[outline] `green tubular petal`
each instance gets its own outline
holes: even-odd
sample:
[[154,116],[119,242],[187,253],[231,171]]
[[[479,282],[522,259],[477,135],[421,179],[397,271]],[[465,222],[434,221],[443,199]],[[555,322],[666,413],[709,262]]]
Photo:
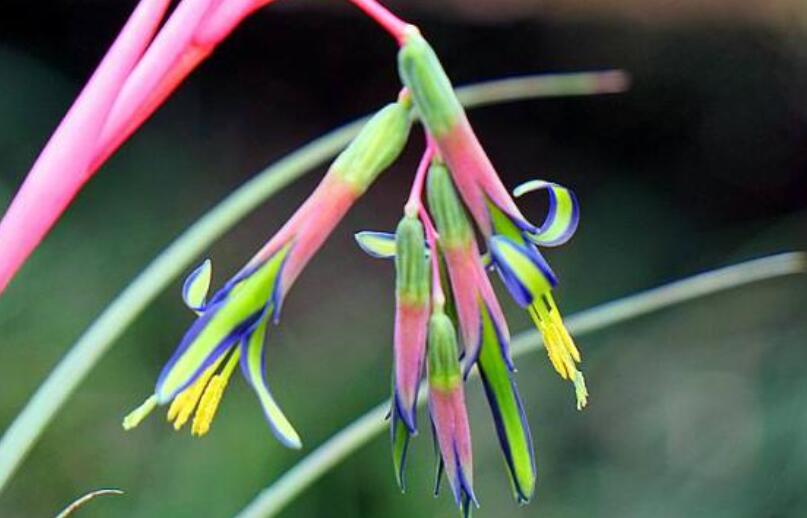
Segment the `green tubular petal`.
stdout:
[[434,219],[440,238],[441,245],[446,248],[453,248],[467,245],[473,238],[473,230],[466,214],[462,203],[455,189],[448,170],[443,164],[433,163],[429,170],[427,192],[429,207]]
[[552,285],[542,270],[521,250],[519,246],[506,239],[497,239],[495,237],[497,245],[495,250],[499,260],[504,262],[521,285],[529,292],[533,299],[537,299],[544,293],[551,291]]
[[298,434],[281,410],[270,393],[265,380],[265,353],[264,348],[268,316],[264,316],[256,329],[250,336],[246,345],[246,350],[242,356],[242,367],[245,371],[248,379],[259,399],[265,415],[277,438],[288,447],[298,449],[302,447],[302,443]]
[[409,89],[413,97],[420,117],[433,135],[438,138],[445,134],[453,128],[464,112],[462,107],[457,98],[450,81],[434,51],[423,37],[415,32],[408,36],[398,55],[399,73],[403,82]]
[[410,108],[406,100],[389,104],[376,113],[362,128],[360,132],[343,152],[336,158],[331,167],[331,171],[356,188],[356,192],[363,193],[380,173],[384,171],[400,154],[407,140],[411,126]]
[[493,415],[500,441],[508,468],[516,499],[520,501],[529,500],[535,488],[536,474],[532,441],[528,423],[524,415],[522,406],[512,375],[503,357],[497,335],[488,312],[483,311],[483,341],[478,362],[478,366]]
[[445,391],[451,391],[457,388],[462,382],[461,370],[458,358],[456,332],[453,324],[448,316],[441,312],[432,315],[429,322],[428,345],[428,377],[429,387]]
[[376,258],[387,259],[395,258],[396,250],[395,235],[390,233],[370,231],[362,231],[355,234],[355,238],[360,248],[369,255]]
[[428,303],[430,283],[429,263],[426,254],[424,230],[422,225],[417,217],[404,216],[396,229],[395,240],[396,253],[395,257],[396,275],[396,295],[398,299],[410,304],[424,305]]
[[525,244],[522,232],[509,217],[494,204],[488,201],[488,207],[491,217],[492,227],[495,234],[504,236],[520,244]]

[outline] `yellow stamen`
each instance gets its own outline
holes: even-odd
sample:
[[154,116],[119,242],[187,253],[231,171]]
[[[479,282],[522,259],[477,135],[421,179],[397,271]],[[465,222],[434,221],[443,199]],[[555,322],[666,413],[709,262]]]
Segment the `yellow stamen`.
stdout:
[[215,416],[225,389],[239,359],[240,355],[240,348],[236,348],[230,356],[221,373],[213,377],[207,386],[202,396],[195,414],[191,430],[193,435],[200,437],[208,433],[212,422]]
[[201,397],[208,383],[220,364],[224,356],[224,354],[203,372],[194,383],[176,396],[172,402],[167,413],[167,420],[173,423],[174,429],[179,431],[189,419]]
[[150,414],[157,405],[157,400],[156,395],[152,395],[144,401],[141,405],[125,416],[122,423],[124,430],[128,431],[138,426],[142,420]]
[[576,364],[581,362],[581,355],[563,322],[558,309],[551,295],[547,293],[539,300],[534,301],[528,309],[529,313],[542,336],[549,359],[555,369],[563,379],[569,380],[574,384],[578,411],[587,405],[588,393],[583,375],[577,368]]

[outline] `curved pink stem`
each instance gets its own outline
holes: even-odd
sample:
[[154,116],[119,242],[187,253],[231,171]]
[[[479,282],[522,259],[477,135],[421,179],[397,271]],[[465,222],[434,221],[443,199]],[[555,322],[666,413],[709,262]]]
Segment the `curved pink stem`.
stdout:
[[245,17],[273,0],[182,0],[155,39],[151,41],[171,0],[142,0],[100,65],[40,155],[0,224],[0,293],[57,220],[83,185],[185,79]]
[[128,136],[137,126],[132,127],[130,120],[133,116],[141,122],[149,116],[141,113],[138,118],[138,111],[146,104],[150,96],[160,85],[161,81],[177,63],[192,41],[192,37],[214,0],[183,0],[176,8],[129,76],[119,92],[96,146],[96,154],[103,157],[99,162],[97,155],[93,164],[96,170],[105,160]]
[[[174,52],[172,57],[164,55],[164,59],[145,65],[139,77],[132,76],[127,82],[121,97],[128,91],[142,91],[139,103],[128,102],[128,106],[112,113],[105,129],[90,171],[95,172],[156,110],[179,85],[187,78],[194,69],[212,53],[215,49],[246,17],[275,0],[215,0],[208,3],[189,40],[183,36],[185,44],[180,53]],[[174,23],[181,26],[194,23],[187,11],[180,12],[179,6],[167,23],[166,28],[176,19],[182,19]],[[178,43],[179,37],[174,35],[174,41],[163,45],[169,49]],[[148,83],[152,84],[150,90],[143,85]],[[125,101],[118,100],[116,107]]]
[[410,25],[399,18],[385,7],[380,4],[375,0],[349,0],[362,10],[367,15],[375,21],[391,35],[395,38],[399,45],[404,45],[407,29]]
[[142,0],[131,16],[108,52],[40,154],[0,223],[0,287],[1,293],[8,283],[90,176],[89,166],[94,157],[97,140],[120,89],[154,34],[167,8],[169,0]]

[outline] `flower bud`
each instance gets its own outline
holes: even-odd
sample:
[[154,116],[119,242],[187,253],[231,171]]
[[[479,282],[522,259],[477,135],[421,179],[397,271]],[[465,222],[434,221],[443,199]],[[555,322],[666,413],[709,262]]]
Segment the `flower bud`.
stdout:
[[408,433],[416,434],[416,405],[426,347],[426,336],[429,314],[429,299],[430,277],[429,262],[426,255],[423,226],[417,217],[405,216],[398,225],[395,236],[396,294],[396,304],[394,342],[394,407],[393,432],[396,426],[396,417],[401,419],[408,429]]
[[409,102],[405,99],[389,104],[376,113],[363,127],[347,148],[337,157],[330,169],[345,181],[355,187],[358,193],[364,192],[381,172],[385,170],[400,154],[407,140],[411,126],[410,109]]
[[441,243],[444,248],[450,249],[469,244],[473,236],[473,232],[461,201],[455,189],[449,172],[445,165],[435,162],[430,168],[428,178],[427,193],[430,210],[441,238]]
[[415,305],[421,306],[428,302],[429,292],[429,281],[430,277],[429,264],[426,253],[424,231],[422,224],[417,217],[405,216],[400,222],[396,230],[395,238],[396,294],[399,300]]
[[428,345],[428,380],[430,389],[445,392],[452,392],[461,386],[462,380],[460,365],[458,358],[457,339],[453,323],[443,312],[433,313],[429,322]]
[[428,43],[419,33],[413,32],[407,38],[398,55],[399,73],[404,84],[409,88],[420,116],[425,124],[437,139],[452,129],[463,113],[463,109],[444,70],[435,53]]
[[[463,509],[464,515],[468,516],[471,502],[476,503],[473,488],[473,467],[471,438],[457,348],[457,339],[452,320],[441,311],[433,313],[429,323],[428,356],[429,412],[432,421],[434,434],[440,454],[441,464],[448,479],[457,504]],[[439,487],[439,470],[437,486]]]

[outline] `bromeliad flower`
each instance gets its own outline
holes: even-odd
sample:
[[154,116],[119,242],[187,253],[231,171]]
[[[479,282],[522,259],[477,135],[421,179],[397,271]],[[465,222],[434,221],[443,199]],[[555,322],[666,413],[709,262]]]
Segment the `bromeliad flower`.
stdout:
[[205,300],[210,277],[210,266],[206,262],[188,278],[182,290],[186,304],[200,315],[189,329],[160,375],[153,396],[124,420],[124,427],[129,429],[137,425],[155,406],[171,403],[167,416],[177,430],[181,428],[195,411],[192,433],[200,436],[207,433],[229,378],[239,362],[244,376],[256,392],[270,426],[279,440],[290,447],[300,447],[300,438],[272,398],[265,377],[265,338],[268,320],[278,321],[283,300],[299,274],[352,205],[400,153],[407,139],[411,123],[407,98],[403,98],[379,111],[334,162],[320,184],[293,216],[241,271],[226,283],[209,301]]
[[549,193],[550,201],[549,215],[542,226],[534,230],[524,230],[518,221],[507,215],[496,206],[491,204],[490,210],[493,217],[493,229],[498,233],[488,240],[492,262],[516,302],[527,310],[543,338],[550,361],[562,378],[572,381],[575,387],[578,410],[586,406],[588,394],[584,378],[576,366],[581,360],[581,356],[572,338],[565,327],[551,292],[557,284],[557,280],[549,265],[534,245],[536,241],[543,241],[548,246],[555,246],[569,239],[577,226],[578,214],[576,199],[571,191],[559,185],[541,181],[534,181],[522,185],[516,190],[517,194],[545,188]]
[[514,299],[529,312],[542,336],[552,365],[563,378],[571,380],[575,387],[578,410],[586,406],[588,394],[583,376],[576,366],[581,360],[579,352],[565,327],[551,292],[558,282],[536,246],[557,246],[567,241],[575,231],[579,217],[576,199],[571,191],[558,185],[539,181],[529,182],[516,190],[517,195],[534,190],[547,190],[550,200],[549,212],[542,226],[531,225],[523,216],[504,186],[474,132],[435,53],[418,31],[412,29],[399,53],[399,67],[401,78],[410,91],[421,120],[432,136],[441,156],[449,168],[464,202],[487,241],[493,263]]

